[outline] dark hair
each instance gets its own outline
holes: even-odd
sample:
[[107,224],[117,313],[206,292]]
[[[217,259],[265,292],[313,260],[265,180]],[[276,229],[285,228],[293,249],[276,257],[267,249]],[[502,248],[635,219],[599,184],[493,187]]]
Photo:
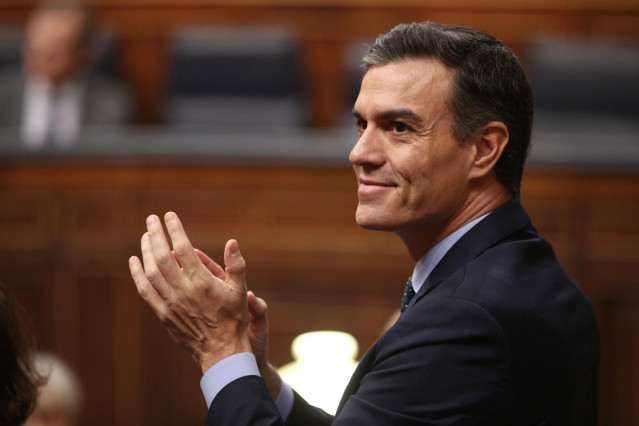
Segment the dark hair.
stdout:
[[43,380],[36,370],[34,364],[35,339],[31,323],[23,308],[11,295],[7,287],[0,282],[0,424],[10,426],[18,426],[22,424],[33,410],[37,399],[38,388]]
[[461,144],[465,143],[485,125],[492,121],[500,121],[508,127],[509,141],[494,169],[498,182],[518,197],[525,161],[529,151],[533,114],[532,90],[522,67],[513,52],[497,39],[482,30],[460,26],[446,25],[428,21],[422,23],[400,24],[387,33],[380,35],[363,58],[363,67],[366,72],[372,67],[381,66],[411,58],[433,58],[439,60],[453,71],[451,90],[447,98],[447,103],[454,117],[452,136]]

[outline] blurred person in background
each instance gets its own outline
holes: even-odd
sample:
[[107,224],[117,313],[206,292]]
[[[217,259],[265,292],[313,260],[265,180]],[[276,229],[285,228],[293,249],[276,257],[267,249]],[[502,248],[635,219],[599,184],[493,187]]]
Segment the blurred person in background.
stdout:
[[40,389],[35,409],[26,421],[25,426],[74,426],[79,424],[82,402],[82,396],[81,387],[77,377],[69,366],[57,356],[41,352],[36,355],[35,363],[38,373],[47,378],[47,383]]
[[105,126],[120,125],[130,121],[132,114],[132,98],[127,88],[120,82],[93,69],[97,58],[96,46],[96,25],[91,10],[82,4],[70,1],[45,2],[33,12],[26,25],[22,67],[11,67],[0,74],[0,127],[19,127],[24,143],[33,150],[50,143],[60,147],[70,146],[76,141],[81,129],[87,126]]
[[39,386],[43,380],[35,368],[33,361],[35,346],[34,334],[28,317],[23,307],[14,299],[6,286],[0,282],[0,424],[6,426],[17,426],[22,424],[34,408]]

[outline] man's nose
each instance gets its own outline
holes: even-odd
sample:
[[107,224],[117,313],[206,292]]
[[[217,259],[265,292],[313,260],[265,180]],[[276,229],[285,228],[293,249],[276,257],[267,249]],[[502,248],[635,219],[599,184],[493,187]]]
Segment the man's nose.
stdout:
[[356,144],[352,149],[349,156],[349,161],[354,165],[381,165],[384,161],[383,147],[380,135],[374,129],[369,127],[361,133]]

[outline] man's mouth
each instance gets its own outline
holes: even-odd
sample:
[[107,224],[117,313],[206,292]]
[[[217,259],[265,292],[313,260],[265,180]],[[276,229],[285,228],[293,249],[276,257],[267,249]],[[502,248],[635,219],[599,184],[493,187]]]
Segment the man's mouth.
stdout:
[[397,185],[389,182],[371,179],[359,179],[358,196],[368,196],[377,194],[385,192],[392,188],[396,187]]

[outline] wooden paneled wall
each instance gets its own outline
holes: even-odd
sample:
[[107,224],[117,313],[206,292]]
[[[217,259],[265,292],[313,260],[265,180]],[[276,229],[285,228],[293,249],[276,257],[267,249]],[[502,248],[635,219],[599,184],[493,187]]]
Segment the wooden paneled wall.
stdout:
[[[291,29],[300,39],[304,86],[311,115],[311,125],[325,127],[340,123],[351,96],[348,85],[346,58],[350,46],[355,42],[369,41],[399,23],[428,20],[479,27],[498,37],[515,50],[525,63],[526,45],[536,37],[543,36],[619,39],[639,39],[639,3],[635,0],[558,0],[550,2],[545,0],[485,0],[479,2],[471,0],[172,0],[94,0],[98,16],[112,32],[118,44],[118,59],[123,77],[132,85],[138,100],[138,122],[143,123],[162,123],[167,91],[167,83],[170,73],[170,60],[167,49],[168,42],[177,28],[194,25],[282,26]],[[0,24],[22,23],[36,2],[32,0],[3,0],[0,5]]]
[[[324,167],[168,164],[85,161],[21,161],[0,164],[0,279],[12,286],[33,314],[42,347],[66,358],[81,374],[86,394],[84,425],[200,425],[206,410],[199,388],[200,373],[190,358],[177,347],[146,305],[139,299],[128,271],[127,258],[138,253],[146,215],[174,210],[180,215],[193,243],[219,261],[226,239],[237,238],[247,262],[249,287],[269,302],[271,326],[271,358],[278,366],[291,361],[289,346],[295,335],[313,329],[341,329],[356,336],[363,351],[375,340],[388,316],[397,308],[405,280],[414,267],[398,238],[390,234],[360,230],[354,222],[355,184],[351,169]],[[551,240],[562,262],[591,298],[598,317],[603,345],[601,388],[601,426],[628,426],[638,424],[639,358],[639,238],[639,175],[565,173],[531,170],[525,177],[522,198],[540,232]]]

